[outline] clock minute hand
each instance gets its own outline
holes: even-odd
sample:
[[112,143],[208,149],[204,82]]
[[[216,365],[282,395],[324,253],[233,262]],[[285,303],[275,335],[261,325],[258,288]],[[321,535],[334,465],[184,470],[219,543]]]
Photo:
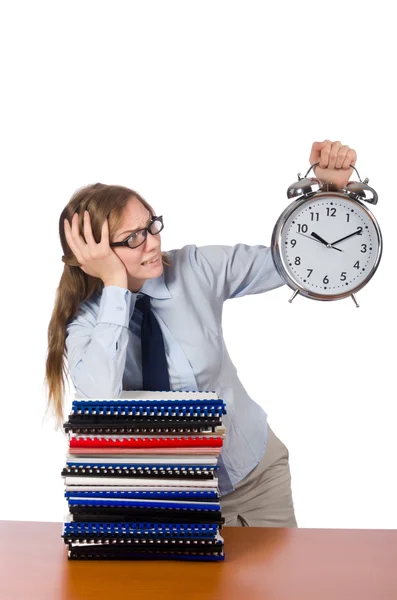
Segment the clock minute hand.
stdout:
[[333,248],[335,250],[342,251],[338,248],[335,248],[330,244],[324,240],[324,239],[314,232],[311,232],[311,236],[318,240],[329,248]]
[[335,241],[331,244],[332,247],[336,244],[344,240],[359,234],[360,232],[361,234],[361,229],[359,229],[353,233],[346,236]]

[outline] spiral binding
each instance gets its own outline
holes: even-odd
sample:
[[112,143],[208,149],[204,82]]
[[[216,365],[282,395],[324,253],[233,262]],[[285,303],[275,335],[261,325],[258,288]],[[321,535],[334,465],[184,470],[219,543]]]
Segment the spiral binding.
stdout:
[[186,437],[182,438],[178,437],[160,438],[162,437],[129,437],[123,438],[118,436],[113,438],[109,438],[84,436],[70,438],[70,448],[74,448],[85,447],[89,448],[102,447],[137,447],[143,444],[146,447],[170,447],[170,443],[174,447],[201,447],[205,446],[212,447],[219,447],[223,445],[223,441],[222,437],[217,436],[208,437],[204,436]]
[[213,548],[214,546],[223,547],[223,539],[207,538],[191,538],[144,538],[140,537],[136,538],[123,538],[119,539],[105,536],[100,537],[98,536],[87,537],[69,536],[63,535],[64,541],[66,543],[71,543],[91,545],[103,545],[120,547],[123,546],[136,546],[140,545],[147,546],[174,546],[209,547]]
[[102,473],[113,472],[118,474],[122,472],[142,473],[142,474],[174,472],[183,473],[212,473],[220,467],[217,465],[210,466],[202,465],[152,465],[148,464],[144,465],[130,464],[119,464],[115,463],[111,464],[85,464],[67,462],[67,467],[64,468],[69,472],[93,472],[95,469],[99,474]]
[[157,499],[174,500],[209,501],[217,501],[220,497],[218,492],[215,490],[202,491],[190,490],[180,491],[182,490],[162,491],[158,490],[128,491],[66,491],[63,496],[67,499],[71,497],[82,498],[90,497],[108,499],[116,498],[135,499],[146,499],[153,500]]
[[114,416],[145,417],[173,417],[179,418],[184,417],[195,418],[220,417],[226,413],[226,406],[224,402],[215,403],[201,402],[188,403],[185,401],[175,401],[171,404],[167,403],[161,403],[157,401],[149,401],[156,404],[149,405],[132,400],[128,401],[115,400],[113,401],[102,401],[106,404],[95,401],[73,401],[71,415],[88,415],[114,417]]
[[212,537],[216,536],[218,529],[217,525],[210,523],[174,523],[138,522],[109,522],[74,521],[64,523],[64,535],[94,535],[110,537],[116,536],[121,537],[131,536],[156,537]]
[[164,425],[159,425],[148,427],[126,426],[128,422],[123,421],[123,424],[118,424],[115,422],[103,424],[94,424],[88,421],[84,423],[72,421],[63,425],[65,432],[70,432],[84,434],[90,434],[91,432],[97,434],[131,434],[170,433],[177,434],[194,433],[201,434],[214,433],[221,422],[215,420],[213,425],[191,426],[172,427]]
[[62,476],[72,476],[76,475],[89,477],[94,476],[122,477],[151,477],[156,478],[181,477],[208,479],[214,479],[214,472],[217,467],[209,467],[205,468],[199,467],[169,467],[165,468],[161,467],[138,467],[125,465],[119,466],[109,466],[80,465],[71,467],[65,467],[62,472]]
[[129,553],[123,556],[109,552],[103,554],[93,550],[79,551],[79,553],[75,547],[68,552],[68,558],[72,560],[94,560],[98,559],[105,560],[113,560],[146,559],[150,558],[152,560],[183,560],[187,561],[191,560],[208,561],[224,561],[224,554],[206,554],[198,552],[189,552],[188,554],[180,552],[169,553],[168,551],[161,552],[145,552]]
[[160,509],[185,510],[212,511],[220,512],[221,508],[219,503],[204,503],[202,502],[193,504],[188,502],[177,503],[170,501],[159,501],[158,499],[154,505],[151,503],[140,500],[119,500],[115,499],[111,500],[103,500],[99,499],[95,500],[91,499],[69,499],[69,507],[86,507],[93,508],[97,507],[101,508],[104,507],[129,509],[133,509],[137,508],[142,509],[148,509],[156,511]]
[[152,512],[157,515],[158,512],[163,512],[171,516],[181,516],[182,513],[188,513],[190,517],[201,517],[200,513],[219,513],[220,517],[220,506],[211,507],[207,504],[201,503],[193,508],[188,505],[182,505],[171,508],[160,501],[154,506],[149,506],[145,504],[140,505],[138,500],[132,507],[123,503],[110,501],[105,505],[102,501],[92,502],[93,501],[86,502],[81,505],[77,501],[73,505],[69,503],[70,507],[70,511],[73,515],[77,514],[81,514],[86,512],[93,515],[97,515],[102,513],[101,508],[107,507],[109,516],[121,513],[116,509],[121,508],[127,514],[142,511]]

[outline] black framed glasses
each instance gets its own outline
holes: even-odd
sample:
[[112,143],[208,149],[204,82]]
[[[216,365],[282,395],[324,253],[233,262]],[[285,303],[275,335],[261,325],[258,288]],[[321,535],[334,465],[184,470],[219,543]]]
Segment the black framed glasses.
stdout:
[[144,243],[147,237],[147,234],[155,235],[159,233],[164,227],[163,220],[163,216],[153,216],[149,225],[145,228],[139,230],[131,234],[124,240],[120,242],[116,242],[110,243],[110,247],[121,246],[126,246],[133,249],[138,247]]

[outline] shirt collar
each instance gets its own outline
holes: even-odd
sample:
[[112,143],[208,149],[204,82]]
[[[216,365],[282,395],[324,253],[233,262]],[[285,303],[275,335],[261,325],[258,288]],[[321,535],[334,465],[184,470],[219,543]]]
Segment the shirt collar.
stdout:
[[155,278],[147,279],[139,291],[139,293],[142,293],[156,299],[161,299],[172,298],[172,295],[169,290],[164,280],[164,270],[160,277]]

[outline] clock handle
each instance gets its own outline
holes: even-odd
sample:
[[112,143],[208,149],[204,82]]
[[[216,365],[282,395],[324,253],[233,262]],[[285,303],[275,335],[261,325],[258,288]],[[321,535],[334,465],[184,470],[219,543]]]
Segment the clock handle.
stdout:
[[[378,195],[374,188],[367,186],[369,180],[370,179],[366,178],[363,183],[355,166],[350,165],[356,172],[360,181],[358,182],[348,182],[344,189],[345,193],[346,193],[351,197],[356,200],[358,199],[376,205],[378,201]],[[306,178],[311,169],[320,164],[319,162],[312,164],[304,177]],[[300,174],[298,174],[299,179],[300,181]]]
[[[313,168],[313,174],[314,172],[314,167],[319,165],[320,163],[321,162],[317,162],[310,166],[309,170],[307,172],[304,177],[305,179],[312,168]],[[358,172],[354,165],[350,165],[350,167],[354,169],[356,172],[360,182],[362,182],[362,181]]]

